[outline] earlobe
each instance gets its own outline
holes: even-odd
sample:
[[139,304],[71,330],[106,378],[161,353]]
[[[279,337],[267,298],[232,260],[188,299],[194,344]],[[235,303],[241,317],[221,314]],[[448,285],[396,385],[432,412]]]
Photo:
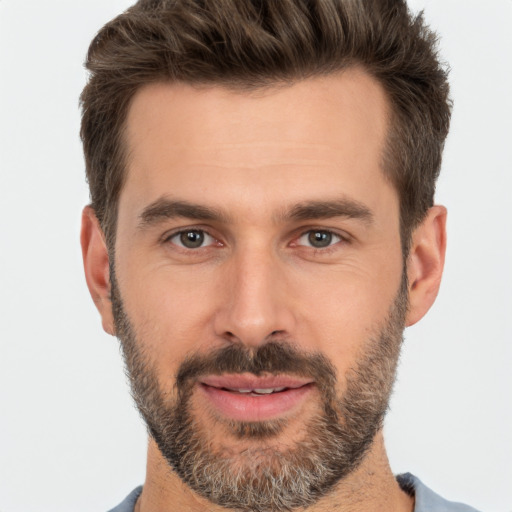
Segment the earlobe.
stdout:
[[110,293],[109,257],[104,235],[94,211],[90,206],[86,206],[82,213],[81,242],[83,261],[86,280],[89,291],[94,302],[101,316],[103,328],[107,333],[113,335],[115,334]]
[[434,302],[439,290],[444,266],[446,243],[446,225],[447,211],[445,207],[436,205],[431,208],[423,222],[414,230],[407,265],[409,288],[409,308],[406,321],[407,326],[413,325],[425,315]]

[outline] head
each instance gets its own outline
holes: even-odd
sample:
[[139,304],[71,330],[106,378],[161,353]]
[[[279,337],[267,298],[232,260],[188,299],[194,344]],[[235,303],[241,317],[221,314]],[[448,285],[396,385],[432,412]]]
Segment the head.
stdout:
[[197,0],[142,0],[105,26],[91,43],[86,62],[91,77],[81,96],[83,115],[81,132],[92,205],[111,249],[115,239],[118,202],[125,178],[128,152],[124,135],[127,114],[133,97],[145,85],[159,82],[192,84],[197,86],[220,85],[233,90],[254,90],[281,86],[315,76],[325,76],[353,67],[360,67],[377,80],[384,89],[389,103],[387,140],[382,156],[382,169],[399,194],[402,242],[405,256],[412,231],[423,219],[434,201],[435,184],[439,173],[444,142],[449,129],[450,109],[446,71],[437,58],[435,34],[425,26],[421,14],[413,18],[404,0],[329,0],[322,2],[287,1],[277,2],[238,2],[231,0],[208,2]]
[[412,20],[403,2],[298,2],[181,1],[142,1],[102,29],[91,45],[87,62],[92,76],[82,95],[83,115],[82,131],[92,203],[84,212],[82,243],[88,284],[107,330],[121,340],[135,400],[147,424],[154,449],[178,477],[201,496],[223,506],[256,510],[283,510],[306,506],[322,498],[369,459],[380,431],[393,384],[404,326],[420,319],[435,299],[443,266],[445,210],[432,204],[449,117],[446,77],[435,56],[434,37],[418,18]]

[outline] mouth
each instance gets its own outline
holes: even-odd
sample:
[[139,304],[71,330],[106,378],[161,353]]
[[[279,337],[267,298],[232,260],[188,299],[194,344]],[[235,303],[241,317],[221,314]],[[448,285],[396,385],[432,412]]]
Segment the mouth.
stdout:
[[299,408],[307,398],[314,388],[314,382],[310,380],[286,376],[257,377],[253,375],[224,375],[222,376],[210,376],[200,380],[199,388],[210,406],[218,413],[228,419],[247,422],[267,421],[273,419],[283,418]]

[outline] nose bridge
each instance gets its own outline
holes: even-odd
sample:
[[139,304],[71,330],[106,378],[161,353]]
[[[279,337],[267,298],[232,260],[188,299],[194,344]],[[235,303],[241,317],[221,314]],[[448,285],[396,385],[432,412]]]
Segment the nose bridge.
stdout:
[[224,285],[227,299],[218,312],[216,330],[218,335],[234,339],[248,346],[255,346],[263,344],[271,335],[279,334],[283,336],[289,334],[292,328],[293,318],[292,312],[288,310],[286,298],[286,287],[281,265],[278,257],[271,248],[256,244],[246,244],[236,251],[229,265],[228,275]]

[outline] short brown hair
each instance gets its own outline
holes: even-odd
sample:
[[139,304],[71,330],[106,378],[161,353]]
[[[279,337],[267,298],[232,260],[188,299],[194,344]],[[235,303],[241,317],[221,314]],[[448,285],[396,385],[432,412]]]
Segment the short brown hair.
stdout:
[[391,105],[391,117],[386,150],[383,156],[383,169],[396,188],[400,197],[402,242],[405,255],[411,231],[423,218],[432,204],[445,139],[448,132],[451,110],[446,68],[438,61],[436,36],[424,23],[422,15],[412,16],[404,0],[142,0],[103,27],[91,43],[85,64],[91,75],[81,95],[82,116],[81,137],[83,142],[91,202],[112,250],[115,238],[118,200],[125,174],[123,130],[128,109],[134,93],[146,84],[163,81],[196,84],[218,84],[241,90],[289,83],[309,77],[329,74],[354,66],[361,66],[383,86]]

